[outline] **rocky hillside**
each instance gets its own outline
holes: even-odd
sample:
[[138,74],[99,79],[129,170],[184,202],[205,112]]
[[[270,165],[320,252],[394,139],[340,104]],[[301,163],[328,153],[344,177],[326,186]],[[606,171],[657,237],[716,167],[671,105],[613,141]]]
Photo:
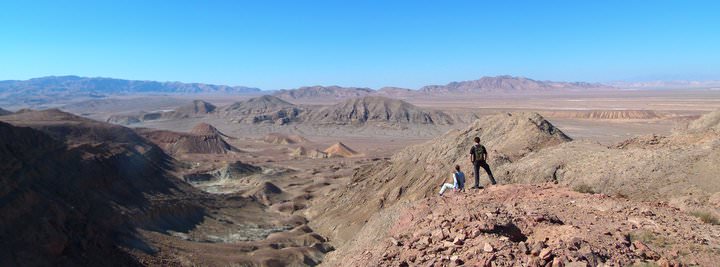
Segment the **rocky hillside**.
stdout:
[[190,133],[182,133],[163,130],[140,129],[136,130],[143,136],[163,148],[164,150],[173,155],[194,154],[225,154],[239,152],[240,150],[229,144],[225,140],[225,138],[230,138],[209,124],[201,123],[194,127]]
[[236,122],[251,123],[268,123],[285,124],[296,119],[302,111],[298,106],[274,96],[265,95],[265,96],[254,98],[229,105],[221,108],[219,112],[223,116]]
[[[472,172],[468,156],[474,137],[478,136],[489,151],[490,164],[496,169],[501,165],[513,162],[546,148],[569,142],[570,138],[539,115],[535,113],[505,113],[485,117],[464,130],[453,130],[428,142],[406,148],[392,157],[390,161],[383,161],[360,168],[353,176],[351,184],[335,196],[330,203],[335,204],[323,212],[323,216],[316,220],[321,225],[341,222],[349,226],[342,229],[337,229],[333,234],[339,242],[346,240],[346,234],[351,234],[377,211],[395,204],[402,200],[416,200],[437,194],[438,186],[444,181],[449,181],[455,164],[460,164],[469,178]],[[502,174],[496,173],[502,184],[504,178]],[[360,202],[368,204],[361,206],[353,205]],[[353,214],[346,217],[340,214]],[[488,179],[483,177],[483,183]]]
[[[83,266],[98,265],[121,266],[182,266],[189,262],[210,266],[242,265],[251,266],[318,264],[326,252],[332,250],[324,238],[313,232],[302,217],[267,211],[262,199],[231,194],[222,196],[205,194],[174,176],[178,164],[158,147],[124,127],[88,120],[56,110],[43,111],[25,111],[8,117],[10,123],[33,127],[29,128],[0,122],[0,213],[0,234],[3,240],[0,244],[0,266]],[[234,163],[217,177],[235,176],[237,172],[258,172],[258,167]],[[259,198],[274,193],[270,185],[267,190],[258,193]],[[212,128],[198,126],[198,131],[204,133]]]
[[[540,153],[533,154],[509,165],[499,167],[498,170],[505,173],[504,178],[505,182],[534,182],[555,181],[561,184],[607,194],[624,196],[635,199],[668,201],[676,207],[682,208],[687,211],[697,211],[710,212],[720,216],[720,182],[716,177],[720,170],[720,133],[712,128],[698,127],[692,130],[678,132],[668,136],[649,135],[630,139],[611,147],[607,147],[594,143],[577,141],[549,148]],[[694,125],[712,125],[713,117],[718,113],[710,113],[693,122]]]
[[596,83],[574,82],[565,82],[539,81],[523,77],[505,76],[496,76],[494,77],[483,77],[477,80],[457,82],[452,82],[445,85],[431,85],[423,87],[418,91],[429,94],[444,94],[484,92],[507,93],[536,92],[541,92],[578,89],[582,90],[591,89],[607,89],[612,87]]
[[10,115],[2,116],[0,120],[19,126],[26,126],[35,128],[44,132],[57,140],[63,140],[71,144],[80,143],[101,143],[106,142],[130,144],[146,144],[145,140],[132,130],[124,127],[100,122],[81,117],[55,109],[37,111],[33,110],[22,110],[16,113]]
[[297,99],[319,98],[338,99],[356,98],[366,96],[374,92],[374,90],[367,88],[348,87],[332,86],[310,86],[308,87],[301,87],[296,89],[286,90],[281,90],[274,94],[274,96],[284,99],[290,100]]
[[[41,130],[13,126],[0,122],[0,160],[0,196],[3,200],[0,210],[4,216],[0,216],[0,233],[4,237],[0,249],[0,265],[6,266],[35,265],[89,265],[104,263],[134,266],[140,264],[127,252],[131,249],[144,249],[134,232],[135,227],[150,229],[178,229],[184,223],[193,223],[201,219],[204,211],[200,205],[179,199],[193,196],[195,190],[166,173],[167,163],[171,160],[157,149],[145,150],[154,146],[142,142],[138,143],[88,142],[88,135],[78,139],[76,135],[64,135],[66,139],[56,139],[61,137],[56,128],[35,127]],[[174,218],[175,223],[164,224],[159,218]],[[155,202],[158,198],[178,200],[163,202]],[[76,144],[72,148],[64,143]]]
[[309,112],[303,115],[302,120],[306,122],[324,124],[352,124],[356,125],[370,123],[411,124],[436,124],[443,125],[452,123],[451,118],[445,113],[433,111],[427,111],[401,100],[383,97],[373,96],[366,96],[366,97],[350,99],[340,103],[330,106],[323,107]]
[[[536,113],[508,113],[484,117],[466,129],[451,131],[428,142],[402,150],[388,161],[380,161],[357,169],[348,187],[331,195],[332,206],[313,207],[308,213],[317,217],[314,223],[334,239],[341,249],[331,257],[330,265],[335,261],[360,265],[387,265],[464,264],[490,266],[488,262],[536,266],[573,264],[596,266],[601,263],[618,265],[645,264],[667,265],[678,259],[685,264],[712,265],[717,259],[720,234],[715,226],[720,218],[720,186],[716,177],[720,170],[720,133],[712,128],[715,112],[700,118],[696,124],[705,126],[667,136],[644,136],[631,139],[610,147],[582,141],[574,141]],[[468,176],[472,175],[467,153],[476,135],[489,150],[489,162],[500,184],[559,184],[546,187],[521,185],[499,186],[481,191],[469,189],[467,195],[437,198],[438,185],[451,179],[452,166],[459,164]],[[338,223],[346,227],[335,228],[330,225]],[[488,183],[484,172],[481,182]]]
[[0,116],[11,114],[13,113],[13,112],[0,108]]
[[720,259],[720,229],[663,204],[637,202],[595,194],[584,194],[554,185],[503,185],[489,188],[479,193],[451,193],[444,197],[432,196],[373,217],[352,242],[327,257],[327,265],[370,266],[685,266],[689,265],[712,266]]
[[720,131],[720,110],[711,112],[702,116],[696,120],[692,121],[688,126],[687,130],[695,132],[700,131],[707,131],[709,130]]
[[191,104],[185,105],[178,108],[174,110],[175,114],[186,117],[200,115],[214,113],[217,107],[210,103],[200,100],[194,100]]

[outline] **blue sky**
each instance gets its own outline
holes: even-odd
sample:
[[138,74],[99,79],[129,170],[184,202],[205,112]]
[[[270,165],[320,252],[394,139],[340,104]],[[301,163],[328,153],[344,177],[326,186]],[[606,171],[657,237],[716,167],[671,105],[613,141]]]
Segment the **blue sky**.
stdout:
[[715,1],[352,1],[35,1],[0,1],[0,80],[71,74],[84,76],[244,85],[270,89],[292,88],[305,85],[333,85],[373,87],[392,86],[415,88],[429,84],[444,84],[451,81],[476,79],[482,76],[508,74],[543,80],[584,81],[601,82],[623,80],[691,79],[696,80],[720,79],[720,2]]

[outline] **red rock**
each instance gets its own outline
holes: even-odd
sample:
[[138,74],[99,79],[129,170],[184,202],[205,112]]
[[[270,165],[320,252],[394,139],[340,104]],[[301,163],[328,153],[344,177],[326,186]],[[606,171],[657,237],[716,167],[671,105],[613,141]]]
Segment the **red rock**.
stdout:
[[485,243],[483,249],[484,252],[490,253],[494,251],[494,250],[493,246],[488,243]]
[[552,255],[552,249],[550,248],[544,248],[546,249],[542,249],[538,256],[542,259],[545,260],[549,259]]

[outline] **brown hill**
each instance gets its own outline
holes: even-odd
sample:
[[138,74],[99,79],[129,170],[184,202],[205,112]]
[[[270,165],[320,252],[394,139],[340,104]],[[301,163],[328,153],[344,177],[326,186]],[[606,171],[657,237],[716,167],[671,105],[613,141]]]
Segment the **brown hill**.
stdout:
[[595,83],[575,82],[565,82],[539,81],[530,79],[523,77],[506,76],[484,77],[477,80],[457,82],[452,82],[445,85],[431,85],[423,87],[418,91],[425,93],[432,94],[463,93],[487,92],[504,93],[541,92],[568,90],[578,89],[582,90],[591,89],[607,89],[613,87]]
[[317,109],[303,115],[303,121],[308,122],[326,124],[357,124],[374,123],[409,124],[436,124],[443,125],[453,123],[448,115],[441,112],[427,111],[401,100],[394,99],[376,96],[368,96],[366,97],[350,99],[341,103]]
[[223,116],[236,122],[253,123],[267,123],[286,124],[296,119],[302,110],[293,104],[274,96],[265,96],[254,98],[229,105],[221,108],[220,112]]
[[57,140],[64,140],[70,143],[91,143],[95,142],[132,143],[148,143],[131,129],[116,125],[109,124],[81,117],[55,109],[38,111],[32,110],[27,110],[4,116],[0,120],[14,125],[31,127],[42,131],[48,134]]
[[310,141],[299,135],[289,135],[278,133],[269,133],[263,137],[263,141],[267,143],[273,144],[284,145],[293,144],[297,144],[309,142]]
[[191,134],[207,136],[219,136],[227,138],[231,138],[223,133],[213,126],[209,124],[205,123],[198,123],[192,128],[190,132]]
[[183,154],[225,154],[239,152],[240,150],[227,143],[223,138],[225,135],[220,132],[209,124],[201,123],[194,127],[191,133],[181,133],[162,130],[140,129],[137,130],[140,134],[162,147],[167,152],[174,155]]
[[188,117],[192,116],[208,114],[215,112],[217,108],[216,106],[210,103],[200,100],[194,100],[191,104],[185,105],[178,108],[173,111],[178,116],[188,116]]
[[[88,143],[69,147],[64,143],[78,143],[79,140],[54,139],[48,135],[37,130],[0,123],[0,195],[4,203],[0,208],[0,233],[4,237],[0,249],[0,265],[7,266],[32,265],[90,265],[103,263],[136,266],[141,264],[127,252],[141,242],[135,233],[135,228],[177,230],[185,223],[196,223],[203,215],[203,207],[181,199],[194,196],[195,190],[166,173],[168,157],[160,152],[145,151],[142,147],[153,147],[147,143],[122,144],[109,141]],[[157,198],[176,199],[170,208]],[[167,218],[177,223],[164,224],[159,218]],[[57,138],[61,136],[54,132],[50,133]],[[70,139],[76,136],[66,135]],[[32,114],[38,117],[42,114]]]
[[340,157],[351,157],[360,155],[361,154],[348,147],[344,144],[340,142],[339,142],[332,145],[323,151],[326,154],[331,157],[335,156]]
[[273,95],[284,99],[297,99],[320,98],[341,99],[354,98],[366,96],[374,92],[372,89],[366,88],[331,86],[312,86],[308,87],[304,87],[290,90],[281,90]]

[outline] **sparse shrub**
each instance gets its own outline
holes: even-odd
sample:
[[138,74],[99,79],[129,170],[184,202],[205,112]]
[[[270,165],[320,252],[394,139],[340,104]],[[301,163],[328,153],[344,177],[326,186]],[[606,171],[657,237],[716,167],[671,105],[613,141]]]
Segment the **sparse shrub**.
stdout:
[[620,192],[616,193],[615,196],[616,198],[629,199],[629,196],[627,194]]
[[690,214],[700,219],[702,222],[707,223],[713,225],[720,225],[720,219],[711,213],[710,212],[700,211],[691,211]]
[[643,243],[647,244],[651,244],[655,242],[656,238],[656,237],[652,232],[643,230],[644,231],[638,231],[628,234],[628,239],[632,242],[636,241],[640,241]]
[[594,194],[596,193],[592,187],[586,184],[579,184],[573,187],[573,189],[574,191],[582,193]]
[[642,243],[647,244],[653,245],[659,247],[667,247],[671,245],[671,241],[665,237],[661,235],[659,236],[652,232],[647,230],[638,230],[627,235],[628,240],[631,242],[637,241],[641,241]]

